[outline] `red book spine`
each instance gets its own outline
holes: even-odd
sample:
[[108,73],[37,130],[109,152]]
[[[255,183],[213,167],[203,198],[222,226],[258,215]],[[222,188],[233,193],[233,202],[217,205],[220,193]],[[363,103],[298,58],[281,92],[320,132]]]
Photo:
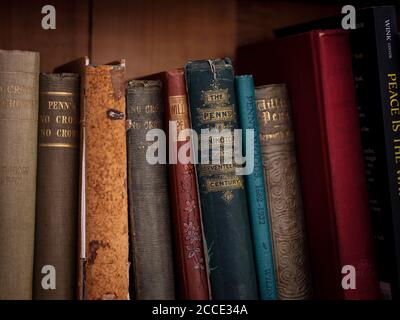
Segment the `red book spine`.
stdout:
[[[194,300],[205,300],[209,299],[209,291],[207,271],[207,262],[204,251],[204,247],[200,206],[198,195],[195,167],[192,163],[186,164],[180,163],[178,158],[177,163],[169,165],[170,195],[173,217],[176,268],[178,279],[178,294],[181,299]],[[183,70],[179,69],[169,71],[165,73],[166,99],[166,112],[167,128],[170,121],[175,121],[174,127],[176,128],[175,132],[169,131],[177,145],[177,155],[181,147],[190,142],[185,139],[176,139],[180,131],[190,128],[190,121],[189,110],[187,100],[185,79]]]
[[361,148],[360,131],[352,72],[350,48],[347,33],[341,32],[330,31],[318,33],[319,47],[320,88],[323,98],[323,102],[320,106],[324,124],[327,159],[330,170],[329,176],[334,214],[334,218],[336,229],[337,247],[340,263],[339,268],[348,265],[354,266],[356,273],[355,283],[357,288],[344,290],[344,299],[378,299],[378,292],[376,270],[374,261],[371,222],[368,206],[367,194]]
[[[379,299],[371,224],[371,217],[369,213],[361,145],[360,131],[352,72],[350,46],[347,32],[343,30],[328,30],[326,31],[314,31],[284,38],[262,44],[240,48],[238,55],[239,71],[243,73],[252,73],[257,85],[272,83],[287,83],[292,103],[293,122],[296,140],[296,149],[300,174],[314,292],[315,299]],[[342,268],[347,265],[355,266],[355,289],[346,289],[342,287],[343,277]]]

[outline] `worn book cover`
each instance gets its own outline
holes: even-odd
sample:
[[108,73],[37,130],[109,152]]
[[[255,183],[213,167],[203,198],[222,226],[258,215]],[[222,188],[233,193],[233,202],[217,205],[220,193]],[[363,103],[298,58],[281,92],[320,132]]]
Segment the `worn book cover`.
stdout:
[[80,79],[78,74],[40,74],[38,149],[36,209],[35,255],[34,268],[34,299],[74,299],[76,295],[77,234],[79,181],[79,111]]
[[[277,40],[261,45],[242,48],[239,57],[242,71],[253,72],[259,83],[287,83],[292,105],[293,121],[303,200],[311,267],[313,279],[314,295],[317,299],[375,299],[379,297],[378,293],[375,261],[371,228],[371,217],[369,212],[356,101],[353,80],[348,32],[341,30],[311,31],[310,32]],[[262,66],[250,62],[263,60]],[[280,119],[285,114],[279,114],[274,117]],[[351,280],[356,278],[356,286]]]
[[[237,110],[234,83],[234,71],[230,59],[225,59],[193,61],[186,64],[185,70],[190,108],[192,126],[201,141],[198,152],[199,163],[197,167],[204,229],[207,245],[211,286],[212,295],[213,299],[258,299],[257,282],[250,227],[244,183],[244,177],[236,174],[237,165],[233,161],[223,164],[225,150],[223,144],[224,140],[233,141],[234,134],[233,130],[238,128]],[[200,136],[202,130],[208,131],[214,129],[220,133],[222,129],[226,129],[230,132],[225,138],[217,135],[209,138]],[[205,157],[201,156],[201,149],[205,150]]]
[[129,202],[129,212],[131,236],[131,252],[133,263],[133,279],[131,283],[136,299],[174,299],[175,295],[173,265],[172,237],[171,232],[171,218],[168,194],[168,176],[166,163],[159,163],[156,158],[161,155],[159,151],[151,151],[150,146],[154,144],[155,138],[148,139],[146,135],[153,129],[164,130],[164,105],[162,99],[162,83],[158,80],[133,80],[128,82],[127,93],[127,134]]
[[[253,147],[254,153],[254,168],[252,173],[245,176],[248,202],[248,208],[250,217],[255,257],[260,298],[271,300],[277,298],[276,280],[271,235],[270,220],[270,216],[267,204],[267,198],[266,193],[259,135],[259,127],[257,119],[256,100],[252,75],[235,76],[235,83],[237,98],[240,126],[243,131],[243,143],[245,151],[248,143]],[[247,141],[249,134],[246,130],[253,130],[253,136]]]
[[311,276],[309,267],[307,241],[303,210],[302,196],[295,148],[290,106],[287,90],[285,84],[277,84],[258,87],[255,90],[258,122],[260,129],[260,136],[264,174],[266,185],[268,204],[271,220],[271,230],[274,252],[278,297],[282,299],[308,299],[312,297],[312,291]]
[[128,214],[127,171],[125,113],[125,61],[110,65],[93,65],[86,61],[83,74],[82,84],[81,133],[82,157],[81,180],[82,187],[81,202],[81,241],[83,248],[81,253],[82,267],[80,278],[83,282],[78,285],[83,287],[82,298],[92,300],[124,300],[129,298],[128,236]]
[[[168,71],[163,74],[164,91],[166,108],[166,128],[171,142],[176,144],[176,149],[170,150],[169,157],[173,163],[168,165],[169,177],[169,193],[173,218],[176,270],[178,285],[178,297],[183,299],[196,300],[202,300],[209,299],[209,292],[207,266],[201,218],[201,214],[195,168],[194,162],[181,162],[179,152],[187,151],[187,145],[191,143],[190,136],[183,130],[191,128],[189,108],[187,102],[186,85],[183,68]],[[176,159],[171,155],[175,151]],[[192,160],[194,155],[190,154]]]
[[32,299],[32,288],[34,240],[37,148],[38,114],[39,73],[39,53],[22,51],[10,51],[0,50],[0,171],[0,300],[7,299]]

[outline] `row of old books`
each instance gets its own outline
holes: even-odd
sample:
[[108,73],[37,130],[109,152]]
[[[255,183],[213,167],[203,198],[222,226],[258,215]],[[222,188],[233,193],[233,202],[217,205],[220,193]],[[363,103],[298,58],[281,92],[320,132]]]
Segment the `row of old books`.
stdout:
[[[95,65],[84,59],[80,73],[39,74],[39,54],[34,52],[0,50],[2,124],[0,137],[4,149],[2,153],[1,203],[0,294],[1,299],[165,299],[181,298],[186,299],[274,299],[278,296],[258,130],[255,92],[251,75],[235,77],[230,58],[189,62],[186,67],[154,75],[150,79],[125,81],[125,64]],[[219,159],[226,146],[221,141],[233,138],[233,129],[239,128],[239,111],[242,128],[257,130],[249,142],[250,148],[255,148],[254,169],[247,178],[247,200],[244,177],[236,174],[237,164],[213,162],[213,150]],[[288,115],[282,117],[282,138],[283,148],[274,142],[265,144],[264,148],[268,156],[269,148],[289,151],[292,158],[294,149],[287,94],[285,85],[274,85],[256,89],[261,103],[259,119],[263,118],[266,105],[277,98],[277,110]],[[277,166],[293,173],[294,190],[287,189],[279,198],[286,197],[290,203],[286,217],[297,225],[283,235],[290,246],[305,246],[300,196],[298,189],[294,156],[293,163],[282,163]],[[195,151],[192,134],[184,131],[193,127],[199,134],[204,129],[228,129],[228,136],[211,136],[212,141],[218,140],[217,146],[200,143],[199,158],[206,146],[208,159],[194,166]],[[307,297],[311,290],[305,256],[299,255],[292,267],[305,279],[292,279],[305,285],[305,291],[292,297]],[[176,160],[171,159],[173,148],[168,151],[169,164],[160,159],[167,144],[162,138],[167,127],[168,144],[175,143]],[[148,139],[155,129],[163,130],[156,140],[160,145],[153,151],[155,139]],[[180,154],[185,154],[190,161],[184,163]],[[278,174],[284,183],[288,179],[282,174]],[[273,171],[269,183],[273,189]],[[284,246],[276,242],[276,251]],[[267,131],[272,129],[260,122]]]
[[[39,53],[0,50],[0,217],[0,299],[222,299],[374,299],[398,296],[399,282],[400,237],[398,179],[399,112],[398,84],[399,58],[395,10],[391,7],[378,7],[357,11],[357,30],[339,30],[339,17],[276,31],[283,38],[239,49],[236,70],[245,75],[235,76],[230,58],[187,62],[185,68],[152,75],[145,79],[125,81],[125,64],[95,65],[85,60],[78,74],[39,74]],[[238,127],[243,130],[246,162],[226,162],[227,141],[235,142]],[[202,136],[207,129],[228,130],[228,135]]]

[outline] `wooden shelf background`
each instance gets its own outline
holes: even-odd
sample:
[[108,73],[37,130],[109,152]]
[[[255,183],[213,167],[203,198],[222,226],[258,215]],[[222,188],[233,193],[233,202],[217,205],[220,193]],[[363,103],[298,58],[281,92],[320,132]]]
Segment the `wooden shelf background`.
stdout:
[[[272,38],[272,29],[279,27],[340,13],[341,7],[337,1],[331,1],[261,0],[139,0],[15,0],[2,2],[2,8],[0,12],[0,49],[38,50],[41,54],[41,72],[52,72],[56,67],[86,55],[90,57],[93,63],[105,63],[125,58],[127,65],[127,78],[135,78],[173,68],[182,66],[189,60],[228,56],[234,59],[237,46]],[[46,4],[55,5],[57,26],[56,30],[42,30],[41,25],[42,16],[41,9]]]

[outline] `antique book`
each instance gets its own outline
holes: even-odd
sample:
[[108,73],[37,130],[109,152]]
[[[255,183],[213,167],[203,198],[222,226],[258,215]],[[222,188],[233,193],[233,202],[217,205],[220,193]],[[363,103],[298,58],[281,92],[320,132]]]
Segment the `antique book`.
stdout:
[[[246,144],[249,143],[254,147],[254,165],[253,172],[245,177],[248,202],[248,207],[250,218],[255,256],[258,284],[261,299],[276,299],[277,295],[276,280],[271,237],[270,218],[268,210],[263,167],[259,135],[259,129],[257,117],[255,93],[252,75],[235,76],[235,83],[239,116],[240,126],[243,131],[243,139],[244,150],[246,150]],[[251,139],[245,130],[253,130],[253,136]]]
[[81,182],[82,186],[81,205],[81,241],[84,249],[81,255],[83,262],[82,278],[83,284],[83,298],[91,300],[125,300],[129,298],[128,232],[127,162],[126,156],[125,101],[125,61],[109,65],[93,65],[87,60],[84,69],[82,83],[81,133],[82,155]]
[[[169,190],[174,229],[175,257],[176,271],[178,286],[177,290],[179,299],[202,300],[209,299],[209,290],[205,256],[198,189],[194,162],[185,163],[185,159],[181,162],[178,151],[184,151],[187,144],[191,143],[190,136],[186,135],[184,129],[191,129],[189,109],[187,101],[186,84],[183,69],[176,69],[168,71],[163,74],[163,79],[165,95],[166,126],[168,130],[169,137],[175,145],[173,151],[169,153],[170,163],[168,167],[169,175]],[[175,151],[175,158],[171,155]],[[192,153],[190,159],[194,159]]]
[[0,143],[1,147],[0,168],[0,300],[19,299],[32,299],[32,288],[34,241],[37,149],[38,114],[39,70],[39,53],[22,51],[10,51],[0,50]]
[[164,130],[164,106],[162,102],[162,86],[160,80],[133,80],[128,82],[127,93],[127,118],[128,168],[129,214],[131,233],[131,253],[133,261],[134,287],[135,299],[174,299],[175,295],[174,283],[171,220],[168,195],[168,176],[166,163],[153,163],[157,156],[157,152],[153,152],[148,148],[154,144],[153,140],[147,142],[146,135],[153,129]]
[[[400,163],[398,156],[400,137],[400,113],[398,109],[399,63],[400,52],[396,36],[397,30],[396,9],[391,6],[358,9],[356,13],[357,28],[350,31],[350,39],[353,61],[354,80],[356,91],[361,131],[365,169],[369,199],[369,206],[373,220],[373,228],[377,258],[378,274],[383,298],[400,298],[400,200],[399,185]],[[308,31],[312,29],[328,29],[341,28],[342,16],[327,18],[296,26],[289,27],[275,31],[280,36]]]
[[[229,155],[229,146],[225,151],[224,141],[233,141],[234,134],[233,130],[238,128],[234,82],[234,71],[230,59],[226,59],[191,61],[187,63],[185,69],[192,125],[197,135],[203,134],[197,139],[201,142],[198,152],[199,163],[197,167],[198,173],[200,198],[202,210],[202,218],[207,245],[212,298],[217,300],[226,299],[257,299],[258,295],[256,274],[246,197],[244,186],[244,177],[236,174],[238,165],[232,159],[233,153],[226,160],[222,153]],[[221,133],[223,128],[229,133],[225,136],[208,136],[206,132],[212,130]],[[205,152],[205,156],[200,155]]]
[[288,93],[284,84],[275,84],[255,88],[257,111],[257,118],[260,130],[260,137],[262,152],[262,157],[271,223],[271,230],[274,252],[278,297],[282,299],[307,299],[312,297],[311,275],[309,267],[307,243],[302,201],[302,197],[299,177]]
[[34,299],[66,299],[70,300],[76,297],[77,230],[78,212],[79,162],[79,111],[80,79],[78,74],[62,73],[64,74],[41,74],[40,78],[38,148],[37,173],[35,246],[34,269]]
[[[315,299],[374,299],[378,297],[376,270],[371,227],[371,218],[369,213],[356,102],[352,75],[350,46],[347,32],[343,30],[328,30],[326,31],[315,31],[240,49],[239,58],[242,72],[253,72],[259,83],[287,83],[291,98],[297,157],[301,179],[301,184]],[[279,120],[287,116],[278,112],[274,117]],[[255,62],[262,60],[262,67],[256,63],[252,64],[249,59]],[[266,104],[266,119],[271,116]],[[277,101],[273,99],[274,107]]]

